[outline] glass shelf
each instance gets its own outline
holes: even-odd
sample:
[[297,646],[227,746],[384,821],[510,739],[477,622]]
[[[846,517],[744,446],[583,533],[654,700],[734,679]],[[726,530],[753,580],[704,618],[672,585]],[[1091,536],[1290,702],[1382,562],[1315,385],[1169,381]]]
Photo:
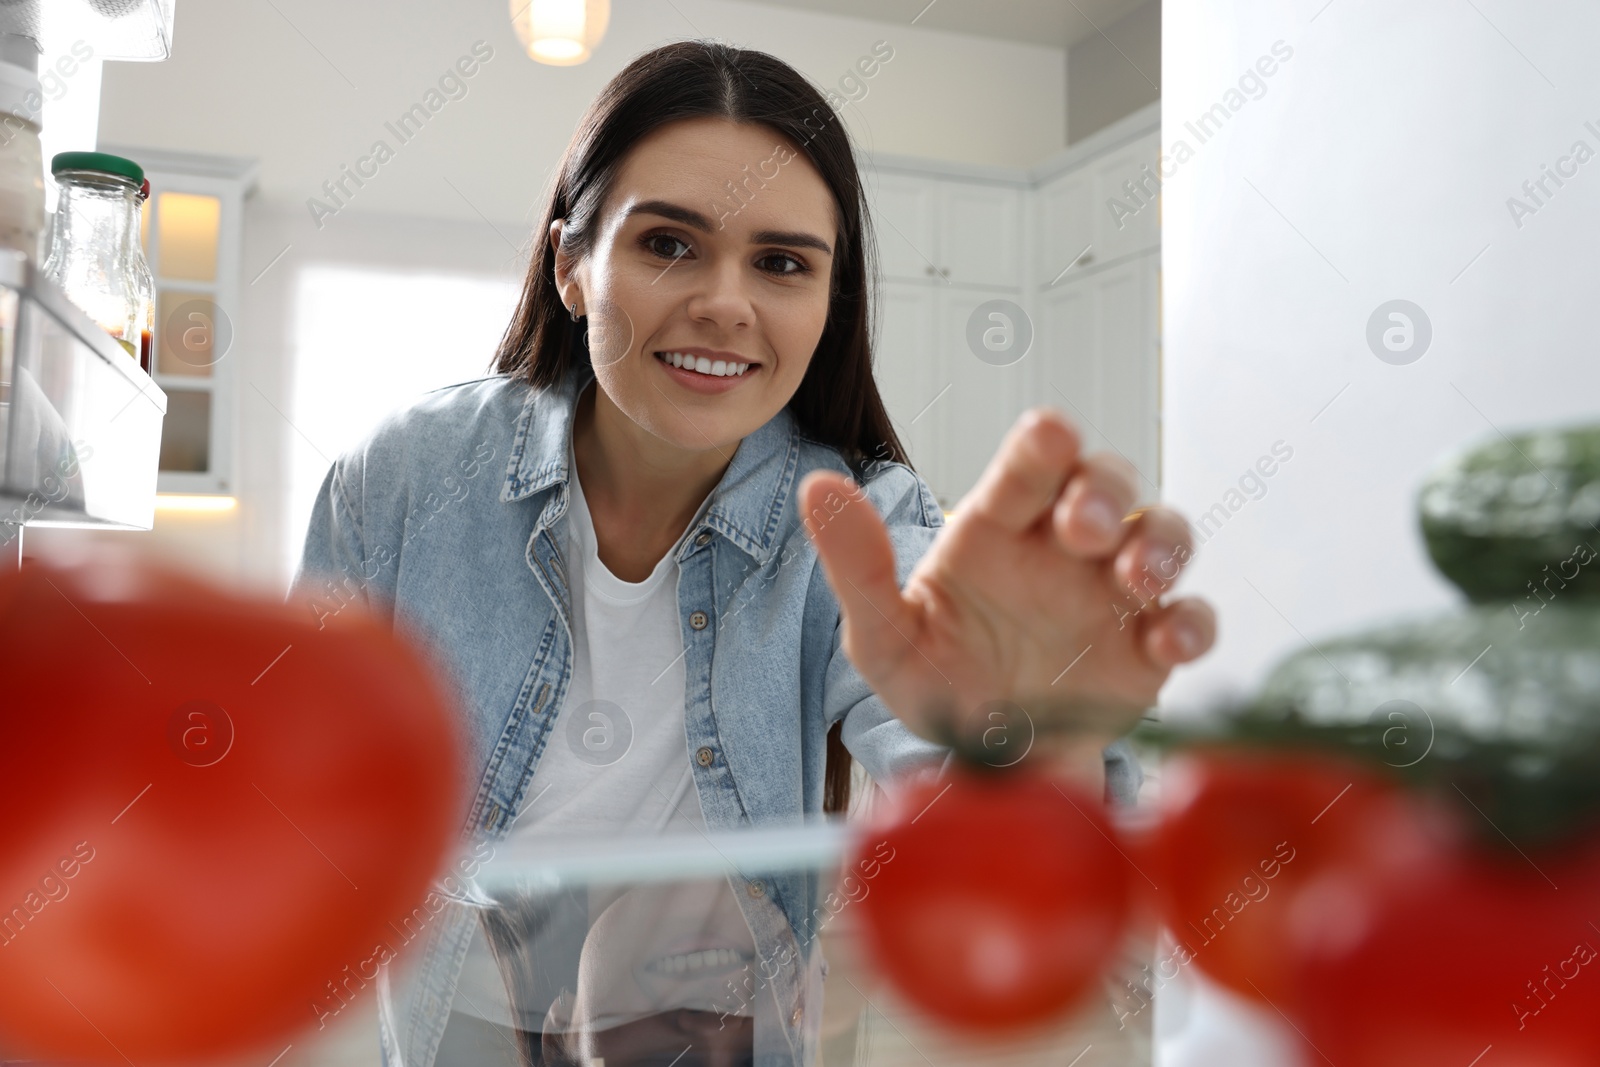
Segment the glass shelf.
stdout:
[[[858,824],[833,821],[714,832],[550,837],[495,842],[468,877],[446,879],[435,890],[470,915],[472,946],[449,994],[451,1013],[437,1062],[486,1067],[525,1067],[541,1051],[543,1064],[621,1065],[776,1064],[791,1067],[944,1067],[954,1065],[1133,1067],[1150,1064],[1153,1009],[1134,993],[1154,948],[1134,937],[1078,1010],[1033,1033],[979,1036],[950,1029],[915,1009],[874,971],[864,951],[860,902],[873,891],[872,874],[851,851]],[[962,914],[951,921],[983,921]]]
[[78,308],[20,252],[0,249],[0,528],[35,525],[150,530],[154,520],[158,455],[167,396],[124,349]]

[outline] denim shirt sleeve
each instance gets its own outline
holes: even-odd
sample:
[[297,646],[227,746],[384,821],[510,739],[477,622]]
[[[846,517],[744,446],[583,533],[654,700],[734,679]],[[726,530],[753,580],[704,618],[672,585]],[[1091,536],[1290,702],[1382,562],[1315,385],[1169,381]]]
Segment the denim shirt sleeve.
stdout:
[[[947,768],[952,757],[948,749],[911,733],[873,692],[842,650],[842,626],[836,624],[826,682],[824,705],[828,724],[843,716],[842,740],[874,780],[884,786],[901,775],[940,772]],[[867,481],[863,491],[884,520],[896,555],[896,581],[901,587],[944,525],[943,514],[927,484],[902,464],[889,464]],[[1143,780],[1143,772],[1126,739],[1118,739],[1104,750],[1105,798],[1109,802],[1132,806]],[[831,598],[819,562],[817,579]]]
[[364,607],[371,607],[361,575],[365,554],[359,512],[347,497],[345,467],[351,456],[347,453],[330,465],[315,499],[298,569],[291,586],[291,599],[303,603],[315,614],[333,598],[360,603]]
[[319,625],[351,603],[392,624],[394,576],[398,555],[385,544],[392,539],[377,530],[376,541],[369,541],[362,498],[365,449],[357,448],[340,456],[331,465],[315,498],[300,561],[287,598],[291,604],[302,606]]

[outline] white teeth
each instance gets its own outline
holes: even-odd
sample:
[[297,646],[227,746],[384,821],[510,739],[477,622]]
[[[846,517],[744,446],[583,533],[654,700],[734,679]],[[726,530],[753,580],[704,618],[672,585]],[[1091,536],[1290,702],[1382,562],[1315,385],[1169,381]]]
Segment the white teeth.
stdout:
[[677,352],[663,352],[656,355],[660,358],[674,366],[710,376],[726,377],[731,376],[742,376],[753,364],[721,360],[713,361],[706,357],[697,357]]
[[654,965],[654,969],[671,974],[679,974],[711,968],[727,967],[736,964],[741,958],[739,953],[732,949],[708,949],[701,951],[674,955],[662,958]]

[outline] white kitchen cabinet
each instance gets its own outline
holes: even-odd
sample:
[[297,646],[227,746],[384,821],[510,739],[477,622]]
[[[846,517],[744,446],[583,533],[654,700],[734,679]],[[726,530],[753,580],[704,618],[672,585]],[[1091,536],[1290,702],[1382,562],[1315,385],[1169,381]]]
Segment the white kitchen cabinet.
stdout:
[[[1058,406],[1083,429],[1089,448],[1120,451],[1141,473],[1141,501],[1154,501],[1159,480],[1159,206],[1152,201],[1140,207],[1122,186],[1159,158],[1155,115],[1146,113],[1028,173],[901,160],[863,170],[878,246],[876,377],[893,421],[916,468],[948,511],[971,489],[1022,412],[1038,403]],[[979,306],[1001,298],[1018,306],[1034,337],[1025,357],[1003,366],[975,354],[968,340],[968,325]],[[1137,210],[1119,220],[1107,203],[1114,198]]]
[[865,175],[872,222],[877,241],[880,270],[884,278],[902,280],[930,280],[936,276],[937,264],[936,226],[938,189],[937,180],[925,176],[884,172]]
[[936,366],[935,290],[927,284],[890,281],[880,285],[877,291],[879,327],[874,347],[875,376],[882,397],[896,431],[915,469],[934,487],[932,472],[936,462],[936,407],[949,399],[939,395],[945,383],[936,381],[939,372]]
[[966,339],[967,321],[979,304],[1000,297],[1020,305],[1025,301],[1023,237],[1024,190],[1002,183],[881,170],[866,177],[880,256],[876,376],[886,405],[916,468],[946,508],[954,506],[998,444],[997,421],[1015,413],[1022,371],[987,364],[973,354]]
[[1032,363],[1038,358],[1037,337],[1024,357],[1001,367],[978,357],[967,342],[968,324],[977,308],[996,297],[992,290],[963,287],[938,289],[937,312],[936,376],[939,389],[949,388],[936,409],[935,427],[939,439],[935,450],[938,481],[930,483],[947,508],[952,508],[972,488],[998,449],[1003,437],[1030,402],[1035,374]]
[[882,170],[865,176],[883,278],[892,280],[941,282],[998,289],[1019,289],[1023,284],[1023,189],[999,183]]
[[949,510],[972,488],[1008,430],[1036,394],[1036,376],[1030,364],[1038,355],[1036,348],[1016,362],[1000,367],[975,355],[967,340],[968,323],[977,309],[995,297],[994,289],[887,281],[880,286],[881,322],[876,348],[876,376],[887,408],[919,474],[927,481],[942,505]]
[[254,160],[102,143],[101,148],[141,163],[152,193],[142,207],[140,240],[157,288],[152,377],[167,396],[159,463],[159,493],[233,495],[237,485],[238,359],[234,351],[235,327],[243,287],[240,262],[244,201],[255,185],[257,168]]
[[999,185],[946,181],[938,183],[938,229],[937,234],[938,264],[944,278],[954,285],[1016,290],[1022,286],[1024,265],[1022,254],[1022,195],[1019,189]]
[[[1038,234],[1036,274],[1041,284],[1050,284],[1073,264],[1073,271],[1110,263],[1160,247],[1159,206],[1154,199],[1159,151],[1158,133],[1153,132],[1095,157],[1041,183],[1034,198],[1033,223]],[[1137,197],[1125,186],[1133,181]]]
[[1033,212],[1036,235],[1036,277],[1045,285],[1065,276],[1069,268],[1076,269],[1085,265],[1083,261],[1093,262],[1093,247],[1096,241],[1092,176],[1087,168],[1079,168],[1063,174],[1041,185],[1034,198]]
[[1033,358],[1034,386],[1043,401],[1058,406],[1081,427],[1088,449],[1113,449],[1138,469],[1140,502],[1155,501],[1159,482],[1159,353],[1158,320],[1159,252],[1146,253],[1045,289],[1039,295],[1037,316],[1039,337]]
[[[1146,251],[1159,245],[1159,205],[1155,200],[1159,146],[1158,135],[1150,134],[1097,158],[1089,166],[1096,209],[1093,214],[1095,238],[1094,261],[1107,265],[1124,256]],[[1125,214],[1115,206],[1119,203],[1133,214]],[[1132,192],[1126,185],[1133,182]]]

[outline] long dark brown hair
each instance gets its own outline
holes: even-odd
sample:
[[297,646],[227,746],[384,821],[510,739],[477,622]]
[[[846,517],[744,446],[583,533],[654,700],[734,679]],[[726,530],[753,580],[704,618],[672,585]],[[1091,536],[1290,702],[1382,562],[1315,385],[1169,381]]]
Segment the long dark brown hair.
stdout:
[[[871,462],[910,462],[884,407],[872,371],[868,265],[875,262],[865,198],[849,138],[839,118],[822,94],[791,66],[769,54],[710,41],[690,40],[664,45],[639,56],[608,82],[583,116],[558,167],[543,217],[533,236],[532,258],[516,310],[495,354],[493,371],[525,380],[536,388],[552,387],[588,358],[584,337],[588,318],[573,322],[557,290],[549,231],[554,220],[563,219],[562,247],[576,258],[592,251],[608,194],[630,148],[666,123],[700,116],[769,126],[799,146],[833,192],[838,221],[826,324],[805,376],[788,405],[804,435],[839,450],[859,482]],[[824,811],[844,813],[849,805],[851,760],[836,723],[827,735]]]

